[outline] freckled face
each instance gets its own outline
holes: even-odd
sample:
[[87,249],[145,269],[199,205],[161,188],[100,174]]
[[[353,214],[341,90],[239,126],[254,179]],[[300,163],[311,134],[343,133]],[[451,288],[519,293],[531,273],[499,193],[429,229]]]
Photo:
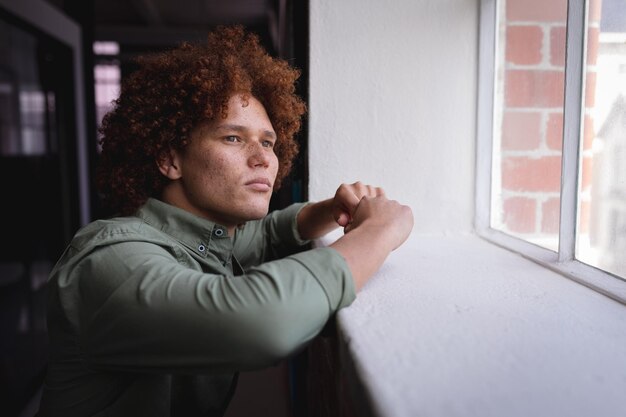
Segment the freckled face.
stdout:
[[240,95],[233,95],[228,102],[228,115],[226,119],[220,119],[200,125],[192,134],[189,145],[181,152],[174,152],[174,158],[180,170],[180,191],[178,200],[175,204],[193,213],[230,228],[246,221],[261,218],[267,214],[270,200],[278,168],[278,160],[273,148],[276,141],[276,135],[263,105],[253,97],[248,98],[246,106]]

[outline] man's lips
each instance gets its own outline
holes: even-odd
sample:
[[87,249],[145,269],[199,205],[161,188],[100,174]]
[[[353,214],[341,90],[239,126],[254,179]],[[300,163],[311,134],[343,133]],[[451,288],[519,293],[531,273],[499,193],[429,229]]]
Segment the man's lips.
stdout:
[[271,183],[267,178],[259,177],[260,178],[255,178],[250,180],[245,183],[245,185],[251,188],[256,191],[268,191],[272,189],[272,185]]

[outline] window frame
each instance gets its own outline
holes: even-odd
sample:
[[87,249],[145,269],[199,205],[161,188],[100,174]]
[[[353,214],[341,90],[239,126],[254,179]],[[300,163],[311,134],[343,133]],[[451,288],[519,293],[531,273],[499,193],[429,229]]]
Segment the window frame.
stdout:
[[493,121],[495,98],[495,67],[498,44],[497,32],[498,0],[481,0],[479,20],[479,54],[477,119],[475,231],[481,237],[497,245],[513,251],[524,257],[626,305],[626,279],[579,261],[575,257],[578,195],[580,178],[579,166],[585,79],[586,23],[588,0],[568,0],[566,41],[565,86],[560,201],[559,249],[557,253],[491,227],[491,193],[492,159],[494,130]]

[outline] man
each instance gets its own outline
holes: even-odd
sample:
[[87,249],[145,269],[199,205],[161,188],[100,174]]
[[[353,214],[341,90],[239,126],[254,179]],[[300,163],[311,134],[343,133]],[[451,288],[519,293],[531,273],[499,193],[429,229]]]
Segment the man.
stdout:
[[[48,312],[51,347],[50,361],[39,416],[222,416],[233,392],[238,371],[270,366],[299,350],[320,331],[330,316],[353,301],[356,292],[410,233],[413,221],[410,209],[386,198],[381,189],[358,183],[340,186],[333,198],[315,203],[299,204],[267,214],[271,193],[287,174],[297,150],[294,139],[305,107],[293,91],[298,72],[266,54],[256,38],[239,27],[223,27],[210,34],[206,46],[185,45],[173,51],[141,59],[138,69],[124,85],[114,110],[105,117],[98,182],[102,195],[123,217],[97,221],[79,231],[50,275]],[[346,234],[327,248],[307,249],[307,242],[341,226]]]

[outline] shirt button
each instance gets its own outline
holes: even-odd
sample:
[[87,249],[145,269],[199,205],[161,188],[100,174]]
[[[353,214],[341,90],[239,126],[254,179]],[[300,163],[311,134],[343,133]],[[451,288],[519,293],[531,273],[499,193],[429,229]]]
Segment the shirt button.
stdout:
[[219,228],[218,228],[214,230],[214,235],[218,237],[222,237],[224,234],[224,230]]
[[198,247],[198,251],[202,252],[203,253],[205,252],[206,248],[203,244],[200,244]]

